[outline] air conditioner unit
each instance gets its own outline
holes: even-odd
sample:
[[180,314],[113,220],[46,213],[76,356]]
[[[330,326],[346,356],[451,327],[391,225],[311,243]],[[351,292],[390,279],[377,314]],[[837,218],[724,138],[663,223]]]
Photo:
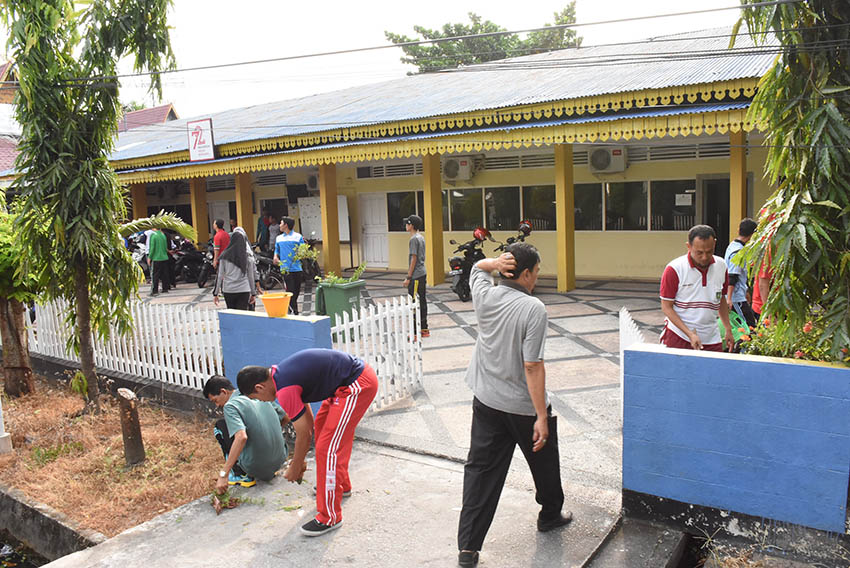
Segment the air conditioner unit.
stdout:
[[319,178],[318,174],[311,174],[307,176],[307,182],[306,184],[309,190],[318,190],[319,186]]
[[159,200],[164,201],[172,201],[176,198],[177,192],[177,187],[173,185],[163,186],[161,185],[156,188],[156,194]]
[[470,156],[461,156],[457,157],[444,159],[442,163],[442,176],[444,180],[454,181],[471,179],[473,173],[474,159]]
[[589,156],[589,168],[592,173],[606,173],[623,172],[627,166],[627,157],[626,148],[621,146],[606,146],[592,149]]

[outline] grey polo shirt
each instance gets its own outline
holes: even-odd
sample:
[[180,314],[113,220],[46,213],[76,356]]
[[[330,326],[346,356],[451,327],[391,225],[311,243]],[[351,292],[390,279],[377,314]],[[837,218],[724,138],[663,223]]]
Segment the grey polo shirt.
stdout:
[[416,279],[426,275],[426,271],[424,266],[426,250],[426,246],[424,238],[421,234],[417,232],[411,236],[409,243],[409,249],[408,268],[409,266],[410,258],[414,255],[416,255],[416,260],[411,278]]
[[[477,398],[487,406],[508,413],[532,416],[536,413],[528,391],[525,375],[524,363],[542,361],[548,318],[543,302],[524,291],[509,285],[495,286],[492,276],[475,266],[471,270],[470,281],[473,303],[478,323],[478,337],[466,377],[467,383]],[[548,392],[545,400],[548,407]]]

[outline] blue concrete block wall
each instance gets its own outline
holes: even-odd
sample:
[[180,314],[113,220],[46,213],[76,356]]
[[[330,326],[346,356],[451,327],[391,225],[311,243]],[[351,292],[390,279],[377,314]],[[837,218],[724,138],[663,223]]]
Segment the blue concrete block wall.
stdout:
[[225,374],[235,385],[237,372],[246,365],[270,366],[278,363],[290,355],[301,350],[314,347],[331,348],[330,319],[325,316],[292,316],[285,318],[271,318],[262,313],[232,310],[219,311],[219,317]]
[[624,352],[623,487],[632,491],[843,533],[845,529],[848,482],[850,475],[850,369],[812,365],[774,359],[665,349],[659,346],[644,345]]

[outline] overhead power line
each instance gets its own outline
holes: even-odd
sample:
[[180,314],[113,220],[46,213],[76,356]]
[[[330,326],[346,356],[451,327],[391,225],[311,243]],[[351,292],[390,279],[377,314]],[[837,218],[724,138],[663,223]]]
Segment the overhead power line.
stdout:
[[774,6],[801,2],[803,0],[772,0],[752,4],[679,12],[675,13],[640,16],[590,22],[563,24],[516,30],[429,39],[384,45],[279,57],[185,68],[112,75],[101,75],[84,78],[69,79],[68,82],[83,82],[169,74],[207,70],[268,63],[364,52],[395,48],[429,44],[434,44],[471,39],[477,39],[524,33],[568,29],[591,26],[633,22],[662,18],[707,14],[725,11]]

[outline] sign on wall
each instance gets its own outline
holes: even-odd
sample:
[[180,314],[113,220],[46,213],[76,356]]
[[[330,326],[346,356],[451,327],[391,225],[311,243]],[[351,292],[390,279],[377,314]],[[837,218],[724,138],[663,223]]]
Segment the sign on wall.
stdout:
[[211,118],[197,120],[187,122],[187,127],[188,143],[190,154],[190,161],[202,161],[215,159],[212,122]]

